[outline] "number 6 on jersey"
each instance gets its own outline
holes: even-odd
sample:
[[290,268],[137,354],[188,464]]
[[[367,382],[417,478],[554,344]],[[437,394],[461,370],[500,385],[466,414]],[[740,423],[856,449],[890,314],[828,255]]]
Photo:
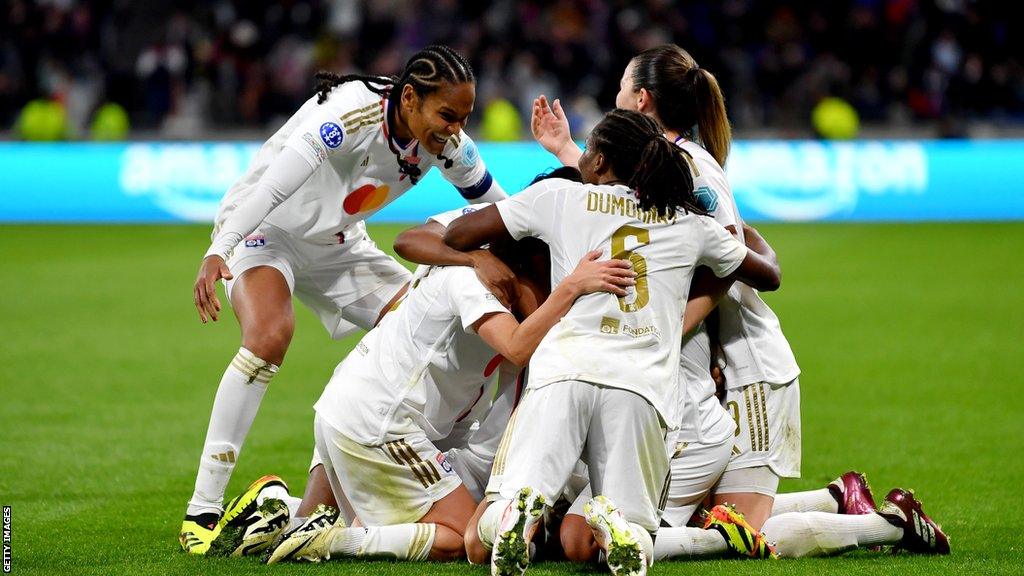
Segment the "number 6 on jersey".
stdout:
[[[614,232],[611,239],[611,259],[627,259],[631,262],[633,270],[636,274],[635,295],[633,302],[627,302],[625,297],[618,297],[619,306],[622,311],[629,313],[638,311],[648,304],[649,296],[646,259],[642,256],[633,252],[637,248],[650,243],[650,234],[649,230],[625,224]],[[633,238],[637,245],[630,249],[626,250],[626,242],[628,238]]]

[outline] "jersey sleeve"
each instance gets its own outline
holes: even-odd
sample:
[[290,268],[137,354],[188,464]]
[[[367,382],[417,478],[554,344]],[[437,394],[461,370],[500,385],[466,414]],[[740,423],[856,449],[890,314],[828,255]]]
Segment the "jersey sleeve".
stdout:
[[253,232],[272,210],[294,193],[312,175],[316,168],[308,164],[301,155],[290,149],[285,148],[277,155],[254,186],[254,190],[241,201],[218,225],[211,244],[204,257],[213,255],[217,255],[227,260],[234,248],[244,237]]
[[[329,156],[351,153],[355,148],[355,138],[346,131],[344,121],[333,111],[334,107],[316,106],[309,115],[295,130],[285,142],[284,147],[293,150],[303,157],[310,166],[315,169],[325,162]],[[363,105],[348,113],[380,116],[380,102]]]
[[727,276],[737,269],[746,257],[747,248],[721,225],[709,217],[698,217],[702,230],[703,239],[700,256],[698,263],[709,267],[719,278]]
[[446,228],[456,219],[464,215],[486,207],[490,205],[488,202],[451,210],[428,217],[428,221],[437,222]]
[[475,333],[472,325],[486,315],[493,313],[511,313],[478,279],[473,269],[462,267],[453,267],[447,291],[451,307],[459,316],[464,331],[468,333]]
[[486,167],[473,140],[461,130],[458,135],[452,136],[448,141],[438,161],[443,177],[457,188],[462,197],[471,203],[494,202],[509,197],[493,177]]
[[528,187],[514,196],[495,204],[508,232],[516,241],[526,237],[535,237],[545,241],[549,241],[555,226],[554,220],[555,208],[558,198],[559,188],[555,183],[560,182],[568,182],[557,179],[549,179],[537,183]]

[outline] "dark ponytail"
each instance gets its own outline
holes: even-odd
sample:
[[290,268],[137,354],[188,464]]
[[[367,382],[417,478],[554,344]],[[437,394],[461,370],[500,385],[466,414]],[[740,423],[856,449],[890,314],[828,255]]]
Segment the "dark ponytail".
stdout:
[[672,218],[680,208],[686,212],[707,215],[707,211],[694,196],[693,180],[689,165],[678,147],[664,138],[654,120],[638,112],[622,110],[613,110],[607,114],[591,133],[590,145],[607,159],[615,176],[626,180],[627,185],[634,190],[640,207],[645,210],[654,209],[659,216]]
[[646,89],[653,99],[655,113],[665,129],[692,136],[693,128],[697,128],[696,138],[720,165],[724,167],[731,145],[731,129],[726,112],[724,97],[714,75],[699,66],[690,54],[678,46],[669,44],[645,50],[633,59],[633,90]]
[[317,81],[316,92],[318,96],[317,104],[322,104],[334,87],[352,81],[360,81],[370,90],[382,96],[393,100],[397,100],[406,84],[411,85],[415,92],[422,97],[435,92],[445,84],[475,83],[475,76],[468,62],[460,55],[449,47],[442,45],[431,45],[419,51],[408,60],[401,76],[377,76],[356,74],[340,75],[323,71],[319,72],[314,76]]

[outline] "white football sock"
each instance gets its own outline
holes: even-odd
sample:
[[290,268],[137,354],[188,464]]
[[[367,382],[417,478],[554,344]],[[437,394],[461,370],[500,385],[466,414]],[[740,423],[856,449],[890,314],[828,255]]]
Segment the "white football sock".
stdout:
[[342,556],[383,557],[392,559],[422,561],[426,560],[432,547],[436,532],[436,524],[417,523],[374,527],[363,527],[345,528],[338,530],[330,545],[330,554]]
[[798,557],[836,554],[864,546],[885,545],[897,543],[903,537],[903,529],[895,527],[878,514],[852,515],[843,515],[817,512],[789,513],[769,518],[762,528],[762,532],[767,540],[775,544],[777,552],[783,557]]
[[497,535],[498,528],[505,510],[512,501],[503,499],[492,502],[478,520],[477,530],[479,539],[482,545],[488,550],[492,550],[494,540]]
[[277,366],[260,359],[244,348],[240,348],[223,375],[215,397],[193,494],[189,502],[187,514],[194,515],[211,512],[221,514],[225,491],[243,443],[250,429],[270,380],[278,370]]
[[282,500],[289,509],[290,516],[294,516],[297,512],[302,500],[301,498],[290,495],[284,486],[277,485],[273,485],[261,491],[257,497],[257,505],[262,505],[264,501],[272,498]]
[[729,551],[725,538],[716,530],[708,530],[691,527],[663,527],[658,530],[654,543],[654,560],[662,560],[671,558],[716,556]]
[[808,512],[815,511],[836,514],[838,510],[839,504],[827,488],[822,489],[791,493],[784,493],[776,494],[772,509],[771,516],[794,512]]

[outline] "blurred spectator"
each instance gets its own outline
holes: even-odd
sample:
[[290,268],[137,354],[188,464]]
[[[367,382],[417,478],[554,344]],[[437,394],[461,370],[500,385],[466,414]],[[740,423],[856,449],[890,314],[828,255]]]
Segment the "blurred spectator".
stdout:
[[[0,128],[10,127],[25,104],[41,97],[63,103],[68,137],[86,137],[86,126],[102,102],[114,102],[126,109],[133,127],[158,131],[165,137],[197,137],[225,128],[273,129],[311,95],[312,75],[320,67],[340,72],[397,73],[409,54],[431,42],[445,42],[464,53],[476,67],[480,103],[508,100],[525,119],[536,94],[561,98],[581,135],[598,112],[612,107],[622,69],[635,52],[671,41],[689,50],[722,84],[737,129],[768,127],[799,135],[812,134],[811,111],[824,97],[836,97],[848,102],[863,122],[897,125],[919,122],[938,127],[963,126],[971,121],[1024,124],[1024,30],[1012,3],[989,0],[840,0],[824,3],[766,0],[496,0],[491,2],[392,0],[64,0],[9,0],[0,6]],[[477,114],[472,129],[484,120]]]

